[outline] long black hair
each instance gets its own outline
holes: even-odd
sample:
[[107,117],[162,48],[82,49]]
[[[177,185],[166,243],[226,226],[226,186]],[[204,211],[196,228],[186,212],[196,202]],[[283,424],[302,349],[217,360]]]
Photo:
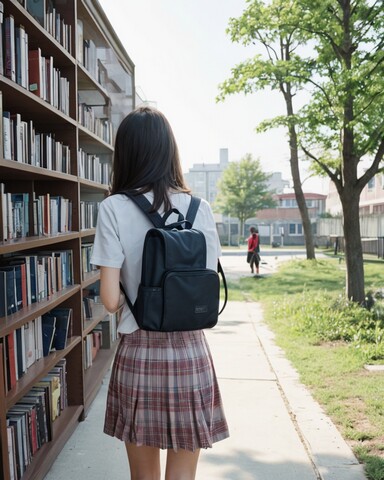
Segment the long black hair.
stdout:
[[112,183],[111,194],[124,190],[145,193],[152,190],[154,194],[153,210],[158,210],[163,203],[166,211],[171,207],[169,192],[171,191],[191,193],[185,183],[182,172],[177,145],[170,124],[163,114],[154,108],[145,106],[137,108],[125,117],[118,128],[115,143],[114,161],[112,171]]

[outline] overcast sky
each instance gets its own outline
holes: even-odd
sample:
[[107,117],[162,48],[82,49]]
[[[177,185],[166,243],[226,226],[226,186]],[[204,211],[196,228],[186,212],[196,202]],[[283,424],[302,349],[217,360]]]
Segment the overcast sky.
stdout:
[[[169,119],[177,139],[184,171],[188,170],[194,163],[219,163],[219,148],[229,148],[229,160],[238,160],[248,153],[259,159],[265,172],[281,171],[285,179],[290,179],[288,141],[283,130],[274,130],[264,134],[255,134],[255,128],[260,121],[285,112],[283,99],[279,94],[266,91],[246,96],[237,93],[219,104],[214,100],[219,91],[218,85],[230,76],[231,68],[241,61],[254,55],[253,48],[231,43],[229,36],[225,32],[230,17],[239,17],[246,6],[245,0],[99,0],[106,14],[135,65],[136,85],[142,89],[147,100],[155,102],[157,106]],[[304,190],[325,193],[328,188],[328,180],[311,180],[304,181]],[[304,171],[301,178],[307,177]]]

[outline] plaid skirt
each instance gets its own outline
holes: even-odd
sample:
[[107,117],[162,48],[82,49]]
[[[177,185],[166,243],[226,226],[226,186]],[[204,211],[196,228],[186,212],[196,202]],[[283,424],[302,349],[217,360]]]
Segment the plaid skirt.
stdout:
[[108,393],[104,428],[104,432],[121,440],[135,444],[175,450],[182,449],[193,451],[197,449],[211,447],[213,443],[229,437],[229,433],[222,406],[220,394],[211,356],[203,331],[173,332],[153,332],[137,330],[130,334],[123,335],[117,350],[112,370]]

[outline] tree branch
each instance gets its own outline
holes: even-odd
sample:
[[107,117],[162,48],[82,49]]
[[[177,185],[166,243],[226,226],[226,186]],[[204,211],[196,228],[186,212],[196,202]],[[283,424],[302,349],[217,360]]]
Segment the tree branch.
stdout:
[[365,172],[358,180],[357,185],[362,189],[375,174],[377,173],[379,165],[384,155],[384,138],[382,138],[378,149],[374,159],[371,165]]
[[330,169],[326,164],[321,161],[304,147],[302,144],[301,147],[302,149],[306,155],[317,163],[327,174],[335,184],[336,185],[339,180],[337,174]]

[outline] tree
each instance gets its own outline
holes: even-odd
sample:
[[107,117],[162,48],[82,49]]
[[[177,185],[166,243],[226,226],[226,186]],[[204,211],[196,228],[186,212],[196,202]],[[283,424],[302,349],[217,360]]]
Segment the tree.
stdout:
[[251,154],[247,154],[238,162],[231,162],[224,171],[218,186],[219,191],[214,206],[216,211],[239,218],[241,235],[244,235],[244,224],[247,219],[255,216],[256,212],[263,209],[275,206],[275,202],[270,191],[268,189],[268,175],[262,171],[259,160],[253,159]]
[[[295,55],[288,64],[284,61],[281,66],[289,68],[288,79],[310,88],[311,100],[290,119],[298,129],[299,144],[307,156],[319,170],[329,176],[336,186],[342,206],[346,264],[346,294],[349,299],[362,303],[365,298],[363,259],[359,219],[360,192],[380,169],[384,153],[384,11],[382,0],[324,0],[317,2],[310,0],[287,0],[281,3],[281,28],[283,32],[290,29],[307,43],[306,57]],[[261,81],[268,82],[273,80],[266,69],[265,77],[260,74]],[[248,0],[248,4],[266,5],[258,0]],[[268,4],[279,4],[278,0],[271,0]],[[284,10],[283,3],[287,6]]]
[[317,166],[331,178],[337,189],[342,206],[346,264],[346,291],[348,298],[361,303],[365,300],[364,272],[359,217],[359,206],[361,190],[379,170],[384,153],[384,14],[382,0],[323,0],[317,3],[310,0],[301,0],[301,19],[296,24],[301,30],[309,33],[315,42],[316,59],[314,74],[311,80],[313,89],[311,102],[301,111],[302,132],[300,141],[304,150]]
[[259,127],[261,131],[281,125],[285,126],[288,132],[290,153],[290,165],[295,195],[302,221],[305,240],[307,259],[315,259],[315,252],[312,228],[302,187],[299,165],[299,148],[295,120],[294,97],[305,81],[296,73],[304,71],[309,78],[313,64],[295,54],[297,47],[304,42],[308,34],[297,29],[295,23],[298,11],[293,1],[281,0],[274,0],[266,5],[262,0],[248,1],[248,6],[239,19],[230,19],[228,32],[231,37],[232,41],[248,45],[252,43],[261,46],[265,52],[265,57],[258,54],[253,58],[237,65],[232,71],[232,77],[224,82],[220,87],[221,93],[219,99],[224,99],[227,95],[239,92],[250,93],[267,88],[280,91],[283,96],[286,107],[286,115],[262,123]]

